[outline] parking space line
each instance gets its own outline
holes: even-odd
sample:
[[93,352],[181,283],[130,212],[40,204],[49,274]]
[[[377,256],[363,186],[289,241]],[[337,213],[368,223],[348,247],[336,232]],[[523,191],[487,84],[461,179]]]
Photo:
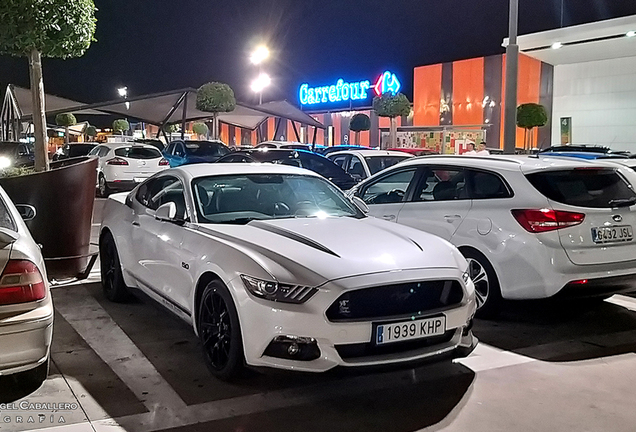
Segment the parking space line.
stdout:
[[616,305],[621,306],[633,311],[636,311],[636,299],[631,297],[620,295],[615,295],[605,301]]
[[539,360],[508,351],[502,350],[480,342],[470,356],[466,358],[455,360],[456,362],[461,364],[476,372],[484,371],[533,362]]
[[82,286],[75,286],[71,288],[62,288],[57,290],[55,298],[55,308],[96,353],[130,389],[152,414],[160,418],[178,416],[178,413],[186,408],[186,404],[175,391],[159,373],[151,363],[88,291]]

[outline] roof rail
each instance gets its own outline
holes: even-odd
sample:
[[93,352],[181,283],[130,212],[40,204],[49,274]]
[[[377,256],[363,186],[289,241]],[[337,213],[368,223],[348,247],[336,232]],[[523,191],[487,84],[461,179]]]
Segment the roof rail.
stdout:
[[472,160],[480,160],[491,161],[495,160],[501,162],[507,162],[516,164],[521,166],[522,161],[518,159],[514,158],[507,158],[507,156],[516,156],[514,155],[491,155],[477,156],[473,155],[469,156],[450,154],[445,155],[424,155],[415,157],[414,159],[427,158],[425,159],[436,158],[458,158],[465,159],[469,158]]

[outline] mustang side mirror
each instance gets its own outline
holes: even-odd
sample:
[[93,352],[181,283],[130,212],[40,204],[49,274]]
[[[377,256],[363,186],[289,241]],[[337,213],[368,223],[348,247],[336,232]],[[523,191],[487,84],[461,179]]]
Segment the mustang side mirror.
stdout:
[[360,198],[359,197],[354,195],[352,198],[353,203],[359,208],[359,210],[366,214],[368,214],[370,210],[369,209],[368,205]]
[[175,221],[177,210],[175,202],[168,202],[163,204],[156,210],[155,214],[155,218],[162,221]]
[[35,207],[31,205],[25,204],[16,204],[15,206],[23,220],[28,221],[34,219],[37,213]]

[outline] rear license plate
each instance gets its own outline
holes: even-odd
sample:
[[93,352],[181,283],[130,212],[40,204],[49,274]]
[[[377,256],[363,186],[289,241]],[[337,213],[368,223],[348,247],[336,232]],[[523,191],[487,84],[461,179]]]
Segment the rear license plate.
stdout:
[[633,240],[633,231],[631,225],[622,225],[618,226],[598,227],[591,227],[592,238],[595,243],[607,243],[631,241]]
[[145,181],[147,177],[135,177],[133,178],[134,182],[138,182],[137,183]]
[[378,324],[375,333],[375,339],[376,345],[380,345],[429,337],[443,335],[445,332],[445,316],[438,317],[384,324]]

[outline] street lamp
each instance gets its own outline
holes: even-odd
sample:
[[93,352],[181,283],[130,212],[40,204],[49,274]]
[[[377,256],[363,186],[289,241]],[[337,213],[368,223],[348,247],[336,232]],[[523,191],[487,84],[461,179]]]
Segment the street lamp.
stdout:
[[252,53],[250,57],[250,60],[252,64],[258,65],[268,58],[270,53],[268,48],[266,46],[262,45],[258,47]]
[[251,89],[255,92],[259,93],[259,105],[262,104],[262,91],[271,84],[271,78],[265,73],[260,73],[258,77],[253,81],[251,85]]
[[122,87],[117,89],[119,96],[125,98],[127,97],[127,87]]

